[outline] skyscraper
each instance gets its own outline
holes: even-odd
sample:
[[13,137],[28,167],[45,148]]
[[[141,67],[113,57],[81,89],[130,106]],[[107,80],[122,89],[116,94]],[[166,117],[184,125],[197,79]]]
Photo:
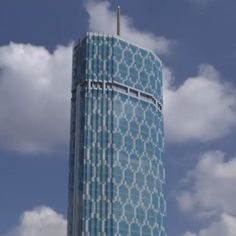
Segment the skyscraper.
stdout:
[[153,52],[135,45],[115,35],[88,33],[74,46],[71,115],[70,171],[69,188],[68,236],[166,236],[165,228],[166,206],[163,188],[165,181],[164,159],[163,155],[164,139],[163,127],[162,68],[161,62]]

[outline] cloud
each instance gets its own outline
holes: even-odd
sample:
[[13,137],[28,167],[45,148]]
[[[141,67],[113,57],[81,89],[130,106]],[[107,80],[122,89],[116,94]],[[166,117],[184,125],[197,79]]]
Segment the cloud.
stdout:
[[72,47],[58,46],[51,55],[46,48],[25,44],[10,43],[9,45],[0,47],[0,66],[1,70],[0,79],[0,147],[26,153],[51,152],[61,145],[68,143],[69,135],[69,116],[70,112],[69,105],[70,89],[71,79]]
[[66,233],[67,223],[64,217],[48,207],[39,207],[32,210],[33,211],[28,211],[24,212],[20,218],[20,220],[19,225],[14,228],[4,235],[2,236],[66,236]]
[[176,88],[172,86],[173,76],[171,72],[168,68],[164,68],[164,101],[165,117],[167,140],[170,142],[202,141],[214,140],[225,136],[229,134],[236,124],[236,89],[228,84],[224,83],[220,75],[213,66],[207,65],[201,65],[199,69],[198,75],[186,79],[180,86]]
[[180,208],[186,213],[191,213],[203,222],[210,222],[208,225],[201,229],[198,233],[187,232],[182,236],[235,236],[236,228],[236,209],[235,202],[236,190],[234,187],[236,184],[236,157],[228,158],[226,160],[224,152],[219,151],[210,151],[200,156],[200,158],[195,168],[189,172],[184,180],[187,190],[182,192],[177,198]]
[[187,181],[188,190],[182,192],[178,197],[178,202],[180,207],[184,212],[193,213],[198,216],[202,218],[208,217],[212,218],[217,217],[222,214],[236,215],[236,207],[235,203],[236,189],[233,187],[236,186],[236,157],[226,160],[224,153],[219,151],[211,151],[206,153],[201,156],[199,161],[196,166],[193,170],[189,172],[185,180]]
[[222,214],[222,215],[219,221],[216,221],[204,229],[201,229],[198,234],[193,233],[189,232],[187,232],[182,236],[235,236],[236,228],[236,217],[225,214]]
[[[171,45],[171,41],[166,39],[165,37],[158,37],[153,34],[149,32],[143,32],[135,28],[132,20],[128,16],[122,15],[121,22],[121,33],[122,37],[130,41],[154,51],[158,52],[160,54],[164,54],[168,53]],[[107,1],[97,2],[99,1],[88,1],[85,6],[89,16],[89,30],[91,31],[111,33],[112,34],[116,33],[116,16],[114,12],[110,10],[111,4]]]

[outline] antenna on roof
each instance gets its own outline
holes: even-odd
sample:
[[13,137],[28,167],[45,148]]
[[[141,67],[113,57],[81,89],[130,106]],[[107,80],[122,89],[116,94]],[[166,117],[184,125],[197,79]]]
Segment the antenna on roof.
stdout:
[[120,35],[120,20],[121,10],[120,5],[117,5],[117,35],[121,36]]

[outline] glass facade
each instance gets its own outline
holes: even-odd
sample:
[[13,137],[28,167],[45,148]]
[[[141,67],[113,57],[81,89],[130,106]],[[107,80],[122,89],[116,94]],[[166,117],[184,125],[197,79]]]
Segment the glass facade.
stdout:
[[163,117],[162,110],[162,68],[160,60],[150,51],[139,47],[124,40],[117,36],[93,33],[87,33],[87,35],[75,45],[73,57],[73,70],[71,116],[71,133],[70,156],[68,231],[68,236],[166,236],[165,228],[166,208],[165,198],[163,187],[165,180],[164,158],[163,154],[164,142]]

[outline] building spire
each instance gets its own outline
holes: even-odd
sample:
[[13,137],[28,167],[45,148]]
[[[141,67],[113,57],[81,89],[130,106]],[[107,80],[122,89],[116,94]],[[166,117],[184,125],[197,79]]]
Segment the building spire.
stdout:
[[121,9],[119,3],[117,6],[117,35],[120,36],[120,23]]

